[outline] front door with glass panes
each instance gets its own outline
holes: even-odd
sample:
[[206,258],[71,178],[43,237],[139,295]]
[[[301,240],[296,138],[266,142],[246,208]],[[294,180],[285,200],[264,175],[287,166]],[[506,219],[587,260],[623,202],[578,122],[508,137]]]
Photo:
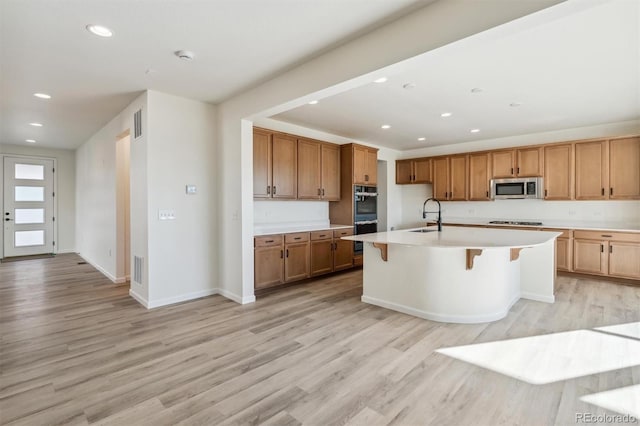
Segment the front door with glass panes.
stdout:
[[31,255],[50,253],[54,253],[54,159],[33,159],[25,157],[7,157],[4,160],[3,214],[4,236],[4,257]]

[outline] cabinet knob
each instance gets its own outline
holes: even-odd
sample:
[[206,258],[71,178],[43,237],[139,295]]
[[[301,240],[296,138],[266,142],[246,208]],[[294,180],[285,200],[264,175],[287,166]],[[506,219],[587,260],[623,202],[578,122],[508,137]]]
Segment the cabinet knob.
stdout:
[[317,195],[320,196],[321,194],[321,190],[319,187],[317,190]]
[[289,251],[290,250],[286,249],[286,256],[288,259],[289,255]]
[[322,188],[322,196],[326,195],[325,194],[325,190],[326,189]]
[[513,176],[514,172],[514,170],[512,167],[511,169],[511,173]]
[[273,195],[276,195],[276,186],[273,186],[273,192],[272,190]]
[[267,186],[267,194],[270,194],[271,193],[270,189],[272,188],[269,186]]
[[613,189],[611,186],[610,191],[610,195],[613,195]]

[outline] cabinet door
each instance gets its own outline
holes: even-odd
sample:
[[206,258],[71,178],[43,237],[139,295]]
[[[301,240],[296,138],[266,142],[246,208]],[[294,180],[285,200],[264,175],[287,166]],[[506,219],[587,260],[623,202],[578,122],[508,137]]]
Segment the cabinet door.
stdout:
[[423,158],[421,159],[417,159],[413,161],[414,177],[414,183],[428,183],[432,182],[432,168],[431,170],[432,163],[430,158]]
[[295,199],[297,195],[297,140],[292,136],[277,134],[273,134],[272,149],[272,197],[282,199]]
[[351,268],[353,265],[353,242],[348,240],[343,240],[336,239],[334,242],[334,270],[339,270]]
[[297,187],[297,199],[321,199],[321,144],[314,141],[299,139],[297,147],[298,162]]
[[353,145],[353,184],[366,184],[365,179],[366,170],[367,164],[367,150],[365,147]]
[[516,152],[517,157],[515,175],[523,177],[538,177],[543,175],[543,156],[542,149],[538,147],[534,148],[530,148],[518,149]]
[[492,178],[507,178],[515,176],[514,170],[515,166],[515,154],[514,150],[507,150],[505,151],[496,151],[491,153],[492,169]]
[[640,199],[640,138],[636,137],[634,138],[629,138],[613,140],[609,141],[609,199]]
[[489,153],[482,154],[471,154],[469,157],[469,200],[490,200],[490,169],[491,171],[490,162],[491,158]]
[[321,177],[322,199],[330,201],[339,201],[341,196],[340,189],[340,147],[336,145],[322,144],[321,149]]
[[556,238],[556,269],[564,271],[571,271],[572,261],[571,257],[572,253],[572,248],[570,239],[566,238]]
[[312,241],[311,244],[311,276],[314,276],[329,273],[333,271],[333,239],[328,240]]
[[449,191],[449,157],[433,158],[433,197],[439,200],[448,200]]
[[284,266],[285,274],[285,282],[300,280],[310,276],[310,249],[309,242],[297,244],[287,244],[285,247],[285,268]]
[[254,198],[271,198],[271,140],[272,134],[258,129],[254,129],[253,134],[253,188]]
[[606,141],[575,143],[575,199],[606,199],[608,195],[607,191],[608,186],[607,155],[607,146]]
[[255,289],[265,288],[282,283],[284,281],[283,270],[283,257],[284,253],[281,246],[276,246],[274,247],[264,247],[256,248],[254,252],[254,285]]
[[452,156],[449,161],[450,177],[449,200],[458,201],[468,200],[468,170],[467,155],[462,156]]
[[573,252],[574,264],[574,272],[579,272],[591,274],[607,274],[607,263],[606,259],[607,255],[607,241],[602,241],[592,240],[574,239],[574,248]]
[[366,167],[365,180],[366,184],[371,185],[377,185],[377,151],[372,149],[368,149],[366,153]]
[[570,143],[565,145],[557,145],[544,147],[544,198],[550,200],[568,200],[572,198],[573,179],[572,160],[573,148]]
[[640,279],[640,244],[636,243],[618,242],[609,242],[609,256],[608,273],[612,276],[635,279]]
[[413,182],[413,160],[400,160],[396,162],[396,184],[409,184]]

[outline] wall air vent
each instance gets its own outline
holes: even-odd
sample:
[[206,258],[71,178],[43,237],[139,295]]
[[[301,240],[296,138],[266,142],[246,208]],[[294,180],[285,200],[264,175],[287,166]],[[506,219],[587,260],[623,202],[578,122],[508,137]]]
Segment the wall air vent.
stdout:
[[142,136],[142,110],[140,109],[134,113],[134,139],[137,139]]
[[142,284],[143,276],[143,266],[144,260],[142,257],[134,256],[133,281],[139,284]]

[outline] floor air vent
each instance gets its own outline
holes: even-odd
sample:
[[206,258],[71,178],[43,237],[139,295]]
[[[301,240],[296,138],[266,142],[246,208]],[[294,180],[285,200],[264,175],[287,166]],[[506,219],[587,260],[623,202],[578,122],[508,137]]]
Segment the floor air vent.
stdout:
[[142,110],[139,110],[134,113],[134,139],[136,139],[142,136]]
[[134,260],[133,281],[139,284],[142,284],[143,274],[143,263],[144,259],[142,257],[134,256]]

